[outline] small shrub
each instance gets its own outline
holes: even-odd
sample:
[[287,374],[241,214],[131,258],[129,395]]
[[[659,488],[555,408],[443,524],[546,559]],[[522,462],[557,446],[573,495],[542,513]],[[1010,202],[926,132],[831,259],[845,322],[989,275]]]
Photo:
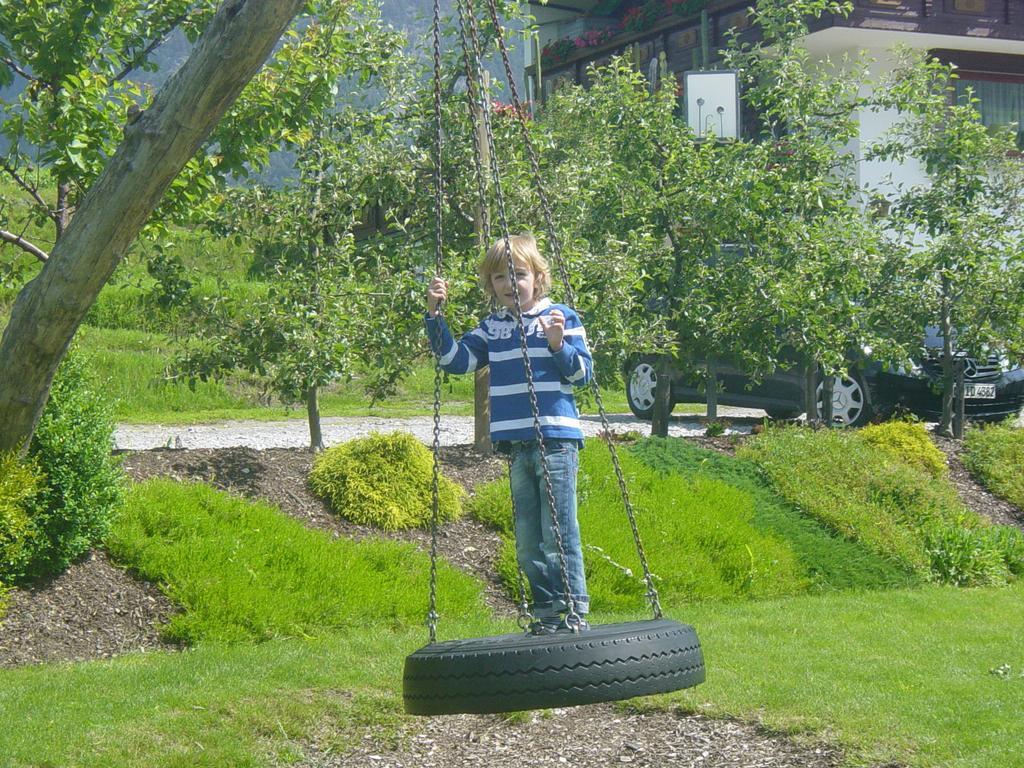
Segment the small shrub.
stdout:
[[728,426],[728,422],[721,420],[715,420],[707,423],[705,432],[705,436],[710,437],[716,437],[724,434]]
[[11,584],[21,579],[30,559],[35,532],[29,513],[32,504],[41,486],[41,475],[31,466],[18,460],[17,456],[9,454],[0,454],[0,591],[4,584]]
[[466,505],[466,510],[472,517],[502,533],[510,535],[514,532],[511,508],[511,493],[508,478],[482,484],[476,487],[473,495]]
[[88,374],[84,362],[73,351],[63,361],[54,380],[49,398],[30,446],[29,454],[38,466],[45,468],[45,482],[33,505],[32,518],[37,534],[27,575],[34,576],[60,572],[102,538],[108,530],[112,518],[123,499],[125,485],[119,459],[112,455],[113,433],[112,408]]
[[[329,501],[335,511],[356,523],[375,526],[388,531],[428,526],[432,516],[432,476],[433,458],[431,452],[411,434],[397,432],[389,434],[375,434],[348,442],[325,451],[316,458],[309,480],[313,491]],[[461,514],[463,489],[442,475],[439,479],[439,515],[442,522],[457,519]]]
[[859,433],[860,438],[897,460],[923,471],[935,478],[941,478],[949,475],[945,456],[930,439],[922,423],[901,420],[866,426]]
[[1010,421],[1005,423],[970,429],[966,434],[965,447],[962,458],[965,465],[989,490],[1023,510],[1024,506],[1024,430],[1014,427]]
[[1003,585],[1009,580],[1010,572],[1002,553],[986,529],[968,528],[951,525],[934,525],[926,531],[925,545],[930,558],[932,575],[938,582],[959,586]]

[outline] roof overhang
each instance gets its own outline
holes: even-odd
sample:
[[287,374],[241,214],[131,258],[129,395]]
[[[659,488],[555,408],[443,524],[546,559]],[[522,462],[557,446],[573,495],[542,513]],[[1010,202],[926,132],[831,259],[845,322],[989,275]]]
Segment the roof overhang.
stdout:
[[541,0],[528,0],[528,5],[537,8],[543,7],[553,10],[558,10],[573,13],[583,13],[591,11],[597,3],[596,0],[551,0],[548,2],[541,2]]
[[918,49],[946,49],[1024,55],[1024,41],[959,35],[947,35],[889,30],[851,28],[838,25],[811,33],[802,39],[811,55],[820,56],[861,49],[876,50],[891,50],[899,43]]

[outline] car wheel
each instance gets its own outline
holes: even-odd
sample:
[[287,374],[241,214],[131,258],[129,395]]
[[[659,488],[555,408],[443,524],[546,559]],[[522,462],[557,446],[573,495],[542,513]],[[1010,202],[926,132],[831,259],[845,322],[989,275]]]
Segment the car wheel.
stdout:
[[[834,376],[832,403],[833,411],[833,425],[841,427],[859,427],[868,423],[871,417],[871,409],[868,403],[866,387],[860,374],[851,370],[848,376]],[[823,404],[822,398],[823,388],[823,383],[819,383],[817,390],[817,404],[820,415]]]
[[638,362],[630,371],[626,384],[626,392],[628,405],[631,411],[638,419],[651,420],[653,416],[657,378],[657,374],[653,365],[648,362]]

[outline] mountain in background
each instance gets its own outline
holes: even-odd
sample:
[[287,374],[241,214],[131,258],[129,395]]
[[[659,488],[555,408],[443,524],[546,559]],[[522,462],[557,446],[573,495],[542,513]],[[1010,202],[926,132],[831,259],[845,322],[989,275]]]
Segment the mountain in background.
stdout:
[[[384,22],[405,33],[411,45],[429,45],[428,35],[431,27],[433,0],[380,0],[379,5]],[[132,80],[159,88],[187,59],[192,47],[183,35],[175,32],[154,52],[154,59],[159,68],[156,72],[137,72],[132,76]],[[275,185],[291,175],[292,160],[288,152],[273,153],[269,167],[259,174],[254,174],[252,180]],[[524,69],[522,38],[517,32],[510,32],[507,42],[511,50],[513,72],[519,75]],[[18,95],[25,85],[24,81],[16,77],[14,84],[0,90],[0,102],[11,102]],[[499,58],[494,57],[486,63],[494,81],[504,82],[504,70]],[[440,0],[441,14],[451,14],[455,12],[453,0]],[[0,153],[5,152],[8,146],[6,140],[0,137]],[[444,41],[444,45],[454,47],[460,42],[456,39]],[[524,95],[521,79],[517,84],[520,94]]]

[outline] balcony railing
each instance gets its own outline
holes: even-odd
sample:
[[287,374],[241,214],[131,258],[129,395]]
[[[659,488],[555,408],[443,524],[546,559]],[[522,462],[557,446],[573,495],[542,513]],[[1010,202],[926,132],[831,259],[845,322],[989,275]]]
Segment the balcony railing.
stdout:
[[[575,36],[596,44],[579,47],[563,43],[556,58],[542,57],[540,71],[544,86],[542,99],[563,80],[586,84],[588,66],[606,64],[612,56],[629,53],[643,72],[660,57],[669,71],[677,73],[706,66],[714,62],[717,50],[725,46],[727,30],[734,29],[743,37],[756,38],[758,31],[751,24],[748,12],[749,0],[710,0],[704,12],[686,16],[672,15],[657,21],[650,27],[641,31],[623,31],[609,35],[603,23],[588,40],[584,34]],[[1024,40],[1024,3],[1019,0],[854,0],[854,11],[847,17],[828,15],[812,23],[811,32],[834,27],[965,36],[1007,40]],[[537,82],[538,67],[528,68],[527,75]]]

